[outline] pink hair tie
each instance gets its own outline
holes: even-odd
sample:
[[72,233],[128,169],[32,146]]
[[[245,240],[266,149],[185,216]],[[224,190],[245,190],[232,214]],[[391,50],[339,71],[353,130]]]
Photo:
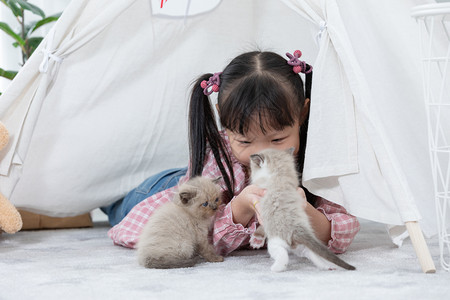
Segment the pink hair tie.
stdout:
[[[223,73],[221,72],[217,72],[219,73],[214,73],[214,75],[210,77],[208,81],[204,80],[200,84],[203,89],[203,93],[208,96],[214,92],[218,92],[219,91],[220,83],[220,78],[219,76]],[[209,90],[207,89],[212,88]]]
[[286,53],[286,55],[289,59],[288,64],[292,66],[293,66],[293,71],[297,74],[301,72],[305,74],[312,72],[312,66],[305,64],[307,63],[298,59],[301,57],[302,53],[300,50],[295,50],[293,54],[293,55],[289,53]]

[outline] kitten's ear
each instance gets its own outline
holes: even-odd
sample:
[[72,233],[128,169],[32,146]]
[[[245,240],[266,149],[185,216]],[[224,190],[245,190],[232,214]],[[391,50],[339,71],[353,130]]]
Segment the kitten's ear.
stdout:
[[250,157],[251,161],[257,165],[257,166],[261,167],[262,163],[264,162],[264,158],[262,154],[254,154],[250,155]]
[[291,155],[293,155],[295,150],[295,147],[292,147],[287,149],[284,151]]
[[222,178],[222,176],[218,176],[218,177],[212,180],[212,181],[214,184],[218,184],[219,182]]
[[195,190],[190,190],[192,191],[183,191],[179,193],[179,196],[181,203],[186,204],[192,199],[197,195],[195,194],[197,194]]

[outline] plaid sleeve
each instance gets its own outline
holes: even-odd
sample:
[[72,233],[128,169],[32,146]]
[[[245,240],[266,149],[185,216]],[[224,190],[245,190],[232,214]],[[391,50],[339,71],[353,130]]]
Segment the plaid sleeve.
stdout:
[[257,222],[255,217],[251,219],[251,220],[246,228],[241,224],[234,224],[231,206],[232,199],[227,205],[222,205],[216,215],[213,231],[213,242],[216,252],[222,255],[226,255],[243,245],[248,244],[251,235],[256,229]]
[[359,222],[357,218],[347,213],[347,211],[342,206],[328,201],[322,198],[318,198],[316,205],[316,209],[322,212],[327,218],[331,223],[331,238],[328,244],[329,249],[335,253],[341,253],[345,252],[352,242],[355,236],[360,230],[360,226]]
[[149,197],[135,206],[121,222],[113,227],[108,232],[108,236],[112,239],[114,244],[130,248],[135,248],[138,241],[139,236],[148,220],[155,210],[172,199],[175,187],[168,189],[160,192],[154,195]]

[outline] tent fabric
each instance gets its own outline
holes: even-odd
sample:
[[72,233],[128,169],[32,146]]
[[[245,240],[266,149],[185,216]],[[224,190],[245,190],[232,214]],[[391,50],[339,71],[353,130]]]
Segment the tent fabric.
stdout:
[[[308,144],[304,175],[304,185],[314,192],[342,204],[353,214],[382,222],[397,224],[422,218],[416,203],[416,197],[431,198],[431,177],[424,177],[426,189],[417,189],[413,191],[406,175],[403,154],[397,150],[413,145],[416,139],[422,140],[420,156],[413,157],[412,165],[417,164],[417,157],[427,157],[426,140],[426,126],[420,82],[420,69],[417,48],[418,43],[414,21],[408,14],[411,3],[389,4],[381,2],[367,2],[353,10],[344,9],[350,3],[331,1],[307,1],[287,0],[289,6],[321,28],[321,43],[315,67],[315,76],[312,97],[311,118]],[[388,119],[383,116],[392,110],[401,111],[406,105],[420,113],[416,118],[399,125],[385,126],[400,119]],[[409,82],[399,82],[398,88],[389,88],[384,98],[378,96],[383,93],[373,87],[386,87],[404,76],[407,69]],[[406,91],[400,87],[401,83],[416,94],[405,98]],[[432,220],[434,212],[426,208],[421,210]],[[379,210],[377,206],[382,201],[387,210]],[[333,88],[319,88],[334,81]],[[422,171],[429,175],[427,160]],[[391,22],[377,22],[379,16],[385,18]],[[431,221],[427,230],[434,230],[435,224]],[[360,49],[367,45],[364,50],[356,52],[355,47]],[[399,34],[408,37],[394,39]],[[402,49],[402,56],[395,53]],[[379,109],[384,101],[385,109]],[[360,202],[354,202],[359,196]],[[369,64],[362,66],[367,60]],[[404,66],[399,70],[396,66]],[[321,138],[314,138],[322,134]]]
[[[153,17],[149,1],[118,1],[104,1],[73,1],[53,29],[55,38],[70,41],[79,34],[94,34],[84,29],[96,23],[103,28],[93,39],[77,36],[82,43],[77,50],[67,54],[59,64],[51,60],[47,73],[39,73],[39,66],[45,56],[39,51],[47,46],[48,37],[23,68],[8,90],[2,95],[0,116],[11,132],[11,145],[2,154],[1,190],[17,207],[53,216],[69,216],[83,213],[118,200],[147,177],[163,169],[185,166],[187,162],[187,100],[192,80],[202,73],[219,71],[237,54],[259,47],[281,53],[299,48],[313,55],[315,47],[313,40],[301,42],[289,39],[290,32],[273,25],[280,24],[276,16],[283,15],[289,17],[284,26],[304,27],[307,22],[295,17],[295,13],[274,1],[261,7],[250,1],[243,3],[237,1],[223,2],[209,14],[203,13],[188,19],[163,16]],[[49,74],[55,75],[47,89],[45,98],[36,96],[36,89]],[[110,18],[101,17],[98,12],[102,6],[108,7]],[[53,41],[54,53],[63,56],[57,41]],[[234,18],[223,18],[232,14]],[[14,160],[3,159],[14,156]]]
[[[422,95],[416,23],[410,16],[410,8],[428,1],[366,1],[362,2],[326,0],[320,1],[220,1],[215,8],[209,5],[206,11],[186,16],[161,13],[178,1],[167,1],[163,9],[158,11],[146,0],[100,1],[73,1],[53,29],[53,42],[48,35],[38,50],[47,49],[62,61],[58,63],[50,57],[46,74],[38,71],[46,53],[36,51],[0,100],[0,117],[12,133],[12,142],[6,150],[0,153],[1,190],[18,207],[55,216],[76,215],[117,200],[147,177],[163,169],[185,165],[187,161],[187,123],[186,114],[190,83],[200,74],[219,71],[237,54],[258,48],[279,53],[301,49],[305,60],[313,64],[314,72],[310,122],[303,182],[312,192],[343,205],[356,216],[388,224],[400,224],[421,219],[426,235],[435,233],[432,181],[428,159],[426,121]],[[185,6],[201,7],[200,0],[179,2]]]
[[[40,58],[36,55],[31,59],[26,68],[34,70],[40,72],[28,72],[29,77],[20,76],[14,81],[16,82],[8,92],[6,96],[2,97],[2,105],[3,119],[5,124],[14,134],[10,148],[15,151],[8,151],[7,155],[2,159],[1,166],[2,174],[8,173],[13,161],[19,164],[22,163],[21,157],[26,157],[31,136],[36,123],[43,100],[47,97],[48,87],[55,79],[57,72],[58,64],[67,56],[78,49],[93,38],[107,26],[119,14],[126,8],[125,2],[121,3],[114,3],[109,6],[92,22],[82,23],[77,24],[73,21],[78,17],[82,18],[78,14],[82,9],[83,6],[81,2],[72,2],[65,15],[61,19],[58,29],[65,29],[71,32],[67,32],[53,28],[37,52],[42,54],[41,62],[36,70],[36,67],[31,65],[36,65]],[[22,97],[19,95],[22,93],[28,93]],[[21,105],[20,109],[16,109],[16,105]],[[25,75],[27,72],[25,71],[20,73]],[[18,136],[22,136],[19,144],[19,140]],[[30,74],[35,76],[30,78]],[[24,100],[18,101],[19,98]]]

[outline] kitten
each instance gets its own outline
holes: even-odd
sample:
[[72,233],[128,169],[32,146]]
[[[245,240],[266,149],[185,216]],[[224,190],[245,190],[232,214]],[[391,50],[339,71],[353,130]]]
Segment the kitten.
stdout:
[[300,256],[309,258],[317,267],[324,269],[332,269],[333,265],[328,262],[349,270],[356,269],[339,258],[317,239],[310,224],[308,217],[302,205],[300,196],[297,191],[298,183],[298,176],[295,166],[295,160],[292,154],[294,148],[284,151],[267,149],[250,156],[251,176],[252,183],[267,190],[265,195],[260,199],[259,212],[264,228],[261,224],[253,235],[250,242],[254,248],[259,248],[264,242],[264,234],[268,240],[268,251],[271,257],[275,260],[271,268],[272,271],[278,272],[286,270],[289,258],[287,254],[291,251]]
[[190,267],[196,264],[201,256],[209,262],[223,262],[223,257],[216,254],[214,249],[208,240],[208,232],[220,202],[220,187],[214,183],[219,179],[213,180],[202,177],[195,177],[180,186],[172,202],[168,202],[156,210],[145,226],[140,236],[137,246],[138,263],[148,268],[156,268],[160,269]]

